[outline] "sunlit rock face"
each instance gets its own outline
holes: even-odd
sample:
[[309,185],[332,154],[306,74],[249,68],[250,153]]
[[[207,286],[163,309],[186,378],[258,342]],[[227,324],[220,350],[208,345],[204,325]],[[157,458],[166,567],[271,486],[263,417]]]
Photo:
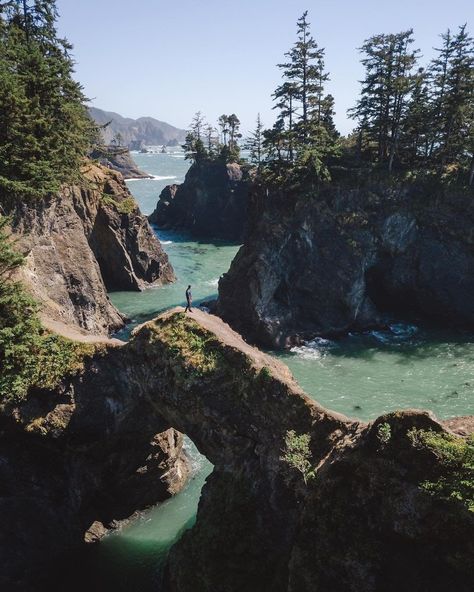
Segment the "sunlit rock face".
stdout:
[[218,313],[237,330],[254,342],[273,347],[282,347],[318,335],[326,336],[373,328],[382,324],[383,313],[389,311],[416,316],[466,328],[474,328],[474,267],[472,190],[458,193],[410,186],[396,188],[368,183],[366,187],[355,189],[334,186],[302,196],[284,192],[267,193],[257,189],[253,192],[249,209],[249,227],[244,244],[219,284]]
[[84,179],[81,187],[65,187],[61,193],[32,203],[18,203],[12,213],[12,228],[16,241],[16,246],[26,257],[25,265],[20,269],[19,276],[36,299],[41,302],[43,317],[64,323],[97,334],[109,334],[124,325],[124,319],[108,299],[107,290],[140,290],[150,285],[167,283],[175,280],[172,267],[158,240],[132,197],[119,173],[90,163],[84,169]]

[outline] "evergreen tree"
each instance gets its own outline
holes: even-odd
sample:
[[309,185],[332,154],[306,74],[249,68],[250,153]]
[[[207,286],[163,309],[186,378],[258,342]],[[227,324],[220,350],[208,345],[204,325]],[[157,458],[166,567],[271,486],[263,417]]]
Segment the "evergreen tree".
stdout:
[[278,65],[283,75],[283,81],[273,95],[275,102],[274,108],[279,111],[275,126],[265,134],[265,145],[267,152],[277,158],[279,170],[283,165],[283,161],[287,162],[286,168],[290,170],[294,164],[301,178],[311,176],[321,179],[328,179],[327,158],[336,151],[337,134],[333,120],[334,102],[332,96],[324,94],[324,86],[329,77],[324,64],[324,49],[320,48],[311,34],[306,11],[297,22],[297,40],[286,56],[288,61]]
[[203,139],[204,137],[204,130],[206,125],[204,116],[199,110],[194,116],[182,147],[185,152],[185,158],[197,162],[201,162],[208,156]]
[[219,117],[218,124],[220,128],[221,132],[221,143],[223,146],[227,146],[227,139],[229,132],[229,127],[228,116],[224,114]]
[[427,73],[423,68],[419,68],[415,78],[411,97],[408,106],[401,143],[405,163],[411,167],[425,166],[428,158],[430,148],[431,128],[431,118],[430,91]]
[[474,122],[472,105],[474,101],[474,45],[473,40],[466,31],[466,25],[462,25],[456,35],[452,35],[449,30],[441,36],[443,41],[442,47],[436,49],[438,54],[431,64],[430,71],[432,91],[432,116],[431,129],[433,133],[430,148],[430,156],[442,166],[456,163],[462,166],[469,166],[471,154],[468,147],[472,137]]
[[78,180],[83,159],[97,138],[97,128],[88,115],[81,86],[73,80],[73,62],[70,54],[71,46],[66,40],[58,38],[55,25],[57,15],[54,1],[39,0],[31,1],[12,0],[2,6],[0,13],[0,198],[4,203],[13,201],[17,198],[39,197],[58,190],[63,183]]
[[261,170],[260,169],[262,164],[263,154],[263,144],[264,140],[263,131],[263,126],[260,115],[259,113],[257,117],[255,130],[251,133],[244,146],[246,150],[248,150],[250,154],[250,161],[257,166],[257,171]]
[[380,164],[387,163],[388,171],[392,171],[394,160],[397,155],[410,95],[416,82],[416,76],[411,72],[417,61],[418,50],[410,51],[410,45],[414,42],[412,29],[396,34],[373,36],[365,42],[361,49],[365,57],[361,60],[366,72],[362,84],[361,95],[355,107],[348,112],[350,116],[359,121],[359,130],[371,146],[376,146],[376,159]]

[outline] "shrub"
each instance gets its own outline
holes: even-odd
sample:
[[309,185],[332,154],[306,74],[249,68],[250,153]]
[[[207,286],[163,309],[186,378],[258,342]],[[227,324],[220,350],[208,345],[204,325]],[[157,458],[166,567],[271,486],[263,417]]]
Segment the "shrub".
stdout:
[[284,455],[280,458],[285,462],[293,469],[297,470],[302,474],[305,484],[307,484],[308,480],[314,477],[314,472],[311,468],[310,434],[305,434],[297,435],[293,429],[286,432],[285,441]]
[[474,511],[474,434],[466,439],[445,433],[439,433],[429,430],[414,429],[408,431],[408,436],[417,449],[428,451],[434,455],[438,461],[441,474],[437,480],[425,480],[419,485],[430,494],[443,499],[461,501],[469,510]]

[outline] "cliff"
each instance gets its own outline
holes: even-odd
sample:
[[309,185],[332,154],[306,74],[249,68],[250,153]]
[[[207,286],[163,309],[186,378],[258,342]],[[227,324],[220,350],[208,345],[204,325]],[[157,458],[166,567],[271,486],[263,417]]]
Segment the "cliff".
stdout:
[[152,178],[152,176],[138,168],[127,148],[118,148],[114,146],[107,146],[100,150],[96,149],[91,153],[90,157],[97,160],[102,165],[118,172],[126,179],[135,179]]
[[83,186],[65,187],[60,194],[32,203],[18,204],[12,212],[12,228],[17,248],[26,256],[26,264],[20,269],[20,277],[34,296],[42,305],[42,315],[46,319],[60,322],[98,334],[109,334],[123,325],[123,318],[108,299],[107,290],[140,290],[151,285],[174,281],[173,270],[160,244],[127,188],[120,174],[102,167],[90,164],[85,167]]
[[[305,395],[284,365],[248,345],[220,319],[196,310],[191,317],[177,308],[136,329],[129,343],[121,347],[106,345],[84,359],[84,369],[55,392],[34,394],[13,409],[3,410],[1,438],[5,440],[0,467],[3,487],[0,491],[2,574],[5,586],[16,582],[41,581],[41,573],[57,560],[59,552],[79,542],[91,524],[106,521],[143,499],[148,490],[138,486],[143,471],[137,469],[153,435],[173,427],[188,434],[215,467],[204,487],[196,523],[173,548],[166,571],[167,587],[174,592],[202,592],[216,589],[225,592],[304,592],[312,590],[383,592],[443,591],[450,587],[463,592],[473,590],[474,515],[467,506],[473,503],[472,442],[456,435],[427,412],[407,411],[389,414],[367,425],[328,411]],[[307,465],[288,461],[288,437],[293,432],[306,438],[302,453]],[[164,438],[172,449],[179,448],[179,440],[170,435]],[[13,530],[30,533],[28,537],[11,537]],[[462,432],[473,425],[462,417]],[[174,466],[176,479],[180,483],[179,468]],[[303,467],[304,476],[295,467]]]
[[315,335],[332,335],[379,326],[386,312],[395,312],[468,328],[474,327],[474,201],[472,192],[451,190],[443,192],[439,187],[368,185],[357,189],[334,186],[302,196],[275,192],[267,195],[262,188],[253,195],[249,218],[251,225],[244,244],[219,284],[218,312],[226,321],[250,339],[272,347],[282,347]]
[[237,163],[227,164],[213,161],[193,164],[186,176],[183,184],[167,186],[162,192],[155,210],[149,217],[149,221],[159,227],[169,229],[184,229],[201,239],[220,239],[232,241],[242,241],[247,218],[247,206],[250,181],[247,173]]
[[91,116],[99,125],[109,124],[102,132],[105,144],[110,144],[117,134],[121,135],[124,143],[131,149],[139,149],[144,145],[177,145],[185,140],[186,132],[167,123],[150,117],[142,117],[135,119],[124,117],[114,112],[105,111],[96,107],[92,107],[88,110]]

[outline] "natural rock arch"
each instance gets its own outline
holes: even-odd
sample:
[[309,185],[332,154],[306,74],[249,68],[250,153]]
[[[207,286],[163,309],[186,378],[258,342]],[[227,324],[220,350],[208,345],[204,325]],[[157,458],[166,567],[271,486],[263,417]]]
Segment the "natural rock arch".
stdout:
[[[111,346],[96,354],[83,374],[68,386],[72,403],[68,409],[56,405],[45,417],[45,427],[63,422],[57,436],[79,452],[95,442],[110,447],[110,442],[123,442],[113,452],[117,457],[110,467],[128,477],[114,476],[118,501],[136,460],[133,454],[134,440],[141,447],[155,432],[174,428],[188,434],[215,467],[202,492],[196,525],[172,549],[166,572],[167,587],[173,592],[242,591],[303,592],[307,590],[355,591],[444,590],[448,583],[460,591],[473,589],[474,517],[461,503],[431,497],[419,484],[440,475],[440,461],[427,450],[419,450],[408,435],[413,427],[445,434],[445,428],[426,412],[412,411],[392,413],[368,425],[325,410],[301,391],[285,366],[251,346],[217,318],[198,311],[186,316],[177,308],[138,328],[123,347]],[[310,435],[311,463],[316,475],[308,484],[281,459],[287,431]],[[89,521],[101,519],[106,508],[82,499],[69,512],[83,513]],[[87,493],[100,495],[104,480],[91,478]],[[71,468],[76,460],[71,455],[62,461]],[[105,460],[95,446],[99,464]]]

